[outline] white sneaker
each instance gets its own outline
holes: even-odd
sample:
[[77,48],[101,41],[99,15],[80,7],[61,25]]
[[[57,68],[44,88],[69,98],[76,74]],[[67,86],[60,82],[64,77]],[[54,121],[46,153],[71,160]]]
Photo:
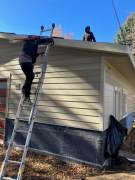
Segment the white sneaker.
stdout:
[[23,103],[26,104],[32,105],[33,104],[30,99],[30,97],[25,97]]

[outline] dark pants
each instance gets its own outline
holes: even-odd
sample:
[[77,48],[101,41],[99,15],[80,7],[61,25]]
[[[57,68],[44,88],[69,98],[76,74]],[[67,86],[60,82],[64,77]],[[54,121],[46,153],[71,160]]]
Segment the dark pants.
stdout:
[[21,63],[20,65],[22,69],[22,70],[24,73],[26,77],[25,83],[22,89],[26,90],[25,91],[25,96],[28,97],[30,96],[31,86],[33,79],[34,79],[33,66],[31,62],[23,62],[25,63]]

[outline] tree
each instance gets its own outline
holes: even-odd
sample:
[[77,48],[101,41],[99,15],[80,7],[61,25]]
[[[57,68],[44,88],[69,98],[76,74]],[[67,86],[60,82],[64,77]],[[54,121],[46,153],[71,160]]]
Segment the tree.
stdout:
[[55,25],[55,27],[54,31],[53,36],[60,37],[62,37],[66,39],[73,39],[74,37],[74,33],[64,33],[62,29],[62,25],[60,24],[59,26]]
[[114,38],[114,42],[118,44],[118,43],[121,44],[126,44],[130,46],[130,50],[131,50],[134,57],[135,59],[135,12],[133,13],[130,14],[130,15],[122,26],[123,27],[119,27],[120,31],[116,33],[116,37],[117,36],[115,40]]

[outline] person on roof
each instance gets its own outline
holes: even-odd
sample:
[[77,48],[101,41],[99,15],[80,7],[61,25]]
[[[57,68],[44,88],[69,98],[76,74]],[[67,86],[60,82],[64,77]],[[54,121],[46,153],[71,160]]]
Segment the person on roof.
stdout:
[[96,41],[96,40],[93,34],[90,30],[90,26],[88,26],[85,28],[85,32],[83,36],[83,41],[92,41],[92,39],[95,43]]
[[38,49],[38,45],[41,44],[54,44],[54,42],[52,38],[42,38],[42,39],[38,36],[31,36],[31,38],[30,40],[26,40],[25,44],[24,44],[21,53],[20,51],[19,59],[19,63],[24,74],[25,74],[26,78],[25,82],[22,88],[22,94],[26,95],[25,96],[24,101],[24,103],[28,104],[32,104],[30,98],[31,85],[34,78],[33,68],[33,64],[37,63],[36,62],[37,57],[44,54],[44,52],[37,53]]

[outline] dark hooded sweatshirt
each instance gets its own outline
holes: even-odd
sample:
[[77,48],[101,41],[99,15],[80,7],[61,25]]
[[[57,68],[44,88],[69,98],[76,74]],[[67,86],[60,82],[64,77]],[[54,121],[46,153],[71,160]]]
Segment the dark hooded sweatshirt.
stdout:
[[[53,39],[51,38],[42,38],[44,39],[29,40],[24,43],[26,44],[24,44],[21,52],[20,55],[21,56],[27,57],[29,59],[28,62],[30,61],[31,58],[31,60],[33,65],[36,61],[36,58],[40,55],[37,53],[38,49],[38,45],[41,44],[48,44],[53,42]],[[24,62],[21,61],[21,62],[19,61],[20,64]]]
[[90,32],[86,33],[88,32],[84,33],[83,37],[83,41],[92,41],[92,39],[95,43],[96,41],[96,40],[92,32],[88,31]]

